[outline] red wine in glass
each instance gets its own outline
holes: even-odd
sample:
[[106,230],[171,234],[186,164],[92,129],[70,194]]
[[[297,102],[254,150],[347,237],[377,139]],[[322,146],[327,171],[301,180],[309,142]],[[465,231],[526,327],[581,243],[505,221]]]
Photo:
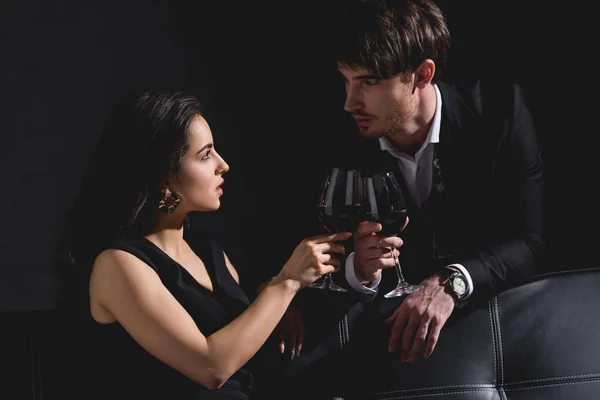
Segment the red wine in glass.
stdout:
[[[360,171],[350,169],[330,168],[326,172],[319,193],[317,204],[318,215],[323,225],[324,229],[331,233],[346,232],[354,232],[358,222],[361,218],[362,214],[363,186],[362,175]],[[323,277],[313,283],[309,287],[340,292],[347,292],[347,290],[334,282],[330,274],[325,274]]]
[[382,226],[382,230],[378,233],[383,236],[388,236],[393,234],[397,234],[402,231],[406,223],[408,215],[407,209],[402,209],[398,210],[391,210],[383,212],[379,217],[378,221]]
[[356,226],[356,216],[360,211],[360,204],[352,204],[354,205],[342,206],[334,211],[328,213],[327,207],[323,206],[318,207],[319,216],[323,225],[324,229],[331,233],[348,232],[353,232]]
[[[374,174],[365,178],[365,194],[364,207],[366,218],[371,221],[378,221],[382,226],[382,230],[377,235],[386,236],[398,234],[403,230],[408,218],[407,205],[405,196],[392,172],[388,172],[381,174]],[[404,280],[400,264],[397,256],[395,259],[398,279],[398,283],[395,289],[384,295],[387,298],[396,297],[412,293],[422,289],[423,285],[413,285],[408,283]]]

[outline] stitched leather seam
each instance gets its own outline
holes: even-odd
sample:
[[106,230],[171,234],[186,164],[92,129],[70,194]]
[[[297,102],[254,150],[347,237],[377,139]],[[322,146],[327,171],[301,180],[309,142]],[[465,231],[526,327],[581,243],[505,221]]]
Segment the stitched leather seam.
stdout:
[[494,297],[489,304],[491,315],[491,320],[494,339],[495,355],[495,359],[497,368],[495,369],[496,375],[496,383],[497,388],[502,387],[503,383],[503,375],[502,352],[502,348],[501,339],[499,335],[499,316],[497,312],[497,299],[498,298]]
[[[553,378],[549,378],[534,380],[517,382],[506,384],[506,386],[515,386],[521,384],[526,384],[538,382],[540,385],[532,385],[525,387],[508,387],[503,390],[508,391],[514,391],[535,388],[540,388],[552,386],[568,385],[580,383],[586,383],[600,381],[600,374],[584,374],[582,375],[576,375]],[[419,392],[433,391],[441,389],[443,390],[456,388],[461,390],[452,391],[452,393],[458,393],[484,391],[498,391],[492,384],[464,384],[463,385],[433,386],[423,388],[407,389],[392,391],[380,392],[371,395],[374,396],[399,395],[403,393],[409,396],[418,397],[433,395],[437,395],[447,393],[433,393],[417,395],[410,393]],[[386,397],[379,397],[383,400],[393,399]],[[589,378],[594,376],[594,379],[577,379],[580,378]],[[400,397],[403,399],[412,397]]]
[[338,321],[338,329],[340,341],[340,348],[343,348],[344,346],[343,340],[342,327],[342,320]]
[[348,323],[348,318],[346,314],[344,317],[344,323],[345,323],[347,344],[350,342],[350,333]]
[[343,346],[342,346],[343,348],[346,344],[347,343],[346,338],[346,332],[344,323],[344,319],[343,317],[340,321],[340,327],[342,336]]
[[585,378],[596,378],[600,379],[600,373],[596,373],[592,374],[585,374],[575,375],[561,376],[549,378],[544,378],[531,380],[519,381],[508,383],[506,383],[506,386],[513,386],[522,384],[537,383],[547,382],[551,382],[559,380],[571,380]]
[[499,315],[498,300],[495,296],[494,301],[494,305],[496,317],[497,332],[500,357],[499,356],[500,374],[500,385],[504,384],[504,368],[503,364],[502,337],[500,320]]
[[344,332],[346,332],[346,344],[350,343],[350,332],[348,329],[348,315],[344,315]]
[[506,391],[515,391],[533,389],[538,389],[547,387],[551,387],[569,385],[574,385],[584,383],[589,383],[600,382],[600,377],[595,379],[588,379],[568,381],[553,383],[526,386],[526,387],[507,388]]
[[341,339],[341,346],[342,348],[346,346],[349,342],[348,338],[348,334],[347,325],[345,324],[347,317],[345,314],[339,322],[339,326]]
[[507,398],[503,388],[504,380],[504,369],[503,360],[502,341],[500,321],[498,306],[498,300],[495,296],[490,303],[490,307],[492,310],[492,323],[494,328],[493,331],[494,337],[496,338],[495,343],[498,356],[497,360],[498,368],[496,379],[496,386],[498,390],[498,394],[501,400],[506,400]]
[[494,321],[491,301],[488,305],[490,316],[490,320],[491,330],[493,342],[494,365],[494,380],[497,381],[497,375],[498,377],[497,368],[498,361],[497,363],[496,344],[496,338],[494,326]]
[[396,390],[381,392],[374,393],[373,395],[382,395],[395,394],[415,392],[420,392],[434,390],[439,390],[454,389],[454,388],[458,389],[481,390],[479,389],[491,390],[495,390],[495,385],[491,384],[462,384],[460,385],[431,386],[421,388],[405,389]]
[[[414,395],[408,394],[408,396],[382,397],[378,398],[381,400],[394,400],[411,399],[427,397],[453,395],[467,393],[485,392],[498,391],[493,388],[479,388],[477,389],[472,389],[448,391],[438,393],[416,394]],[[535,389],[558,386],[567,385],[571,385],[585,383],[589,383],[600,382],[600,378],[596,379],[590,379],[566,382],[557,383],[551,384],[546,384],[536,385],[519,388],[515,388],[505,389],[508,391],[513,391]],[[391,392],[385,392],[392,394]]]

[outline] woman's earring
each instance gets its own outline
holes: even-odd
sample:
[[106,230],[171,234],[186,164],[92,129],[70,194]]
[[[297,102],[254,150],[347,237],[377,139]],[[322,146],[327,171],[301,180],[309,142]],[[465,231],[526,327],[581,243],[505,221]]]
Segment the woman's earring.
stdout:
[[164,197],[159,201],[158,209],[162,212],[166,214],[171,214],[180,203],[181,197],[177,192],[171,191],[166,187],[161,191],[164,193]]

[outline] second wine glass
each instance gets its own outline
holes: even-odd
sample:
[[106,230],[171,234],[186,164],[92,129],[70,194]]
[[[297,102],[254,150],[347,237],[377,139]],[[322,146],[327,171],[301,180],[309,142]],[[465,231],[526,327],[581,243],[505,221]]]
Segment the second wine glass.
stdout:
[[[404,228],[407,222],[408,214],[406,198],[392,172],[378,174],[374,174],[365,178],[365,196],[364,207],[366,218],[371,221],[379,222],[382,226],[382,230],[377,234],[383,236],[387,236],[400,233]],[[395,266],[398,278],[398,283],[395,289],[384,295],[387,298],[396,297],[412,293],[422,289],[423,285],[416,285],[410,284],[404,280],[399,260],[395,257]],[[390,251],[395,250],[392,247]]]
[[[361,172],[353,169],[329,168],[326,172],[319,194],[317,205],[318,215],[324,227],[327,231],[332,233],[343,232],[354,232],[358,222],[362,216],[363,184],[362,176]],[[348,290],[336,284],[333,280],[331,274],[326,274],[325,276],[308,286],[314,288],[323,289],[340,292],[346,292]]]

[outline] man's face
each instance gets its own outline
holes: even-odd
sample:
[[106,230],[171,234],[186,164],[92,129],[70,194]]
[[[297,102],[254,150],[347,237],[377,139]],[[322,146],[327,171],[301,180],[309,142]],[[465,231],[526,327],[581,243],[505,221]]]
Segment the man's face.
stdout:
[[352,114],[362,136],[369,138],[378,138],[384,136],[400,136],[413,130],[416,122],[415,117],[418,102],[413,90],[413,79],[407,79],[401,75],[383,79],[379,78],[363,67],[350,67],[339,63],[338,68],[345,80],[346,98],[343,109]]

